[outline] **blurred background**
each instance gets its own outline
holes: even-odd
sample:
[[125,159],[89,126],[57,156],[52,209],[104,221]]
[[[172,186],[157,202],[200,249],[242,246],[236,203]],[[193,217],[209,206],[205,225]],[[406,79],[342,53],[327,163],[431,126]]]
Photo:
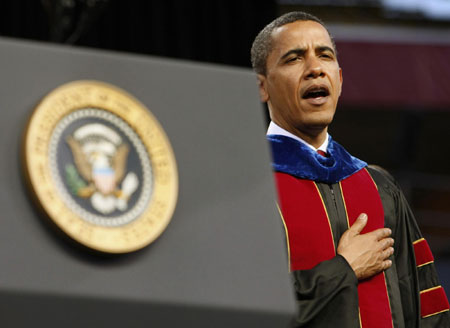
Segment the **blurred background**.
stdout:
[[0,36],[18,38],[78,46],[168,57],[250,68],[249,49],[258,31],[280,14],[295,10],[302,10],[316,15],[324,21],[336,40],[339,61],[344,73],[344,86],[335,121],[330,130],[333,137],[356,156],[387,169],[396,177],[412,207],[422,231],[437,258],[436,263],[443,285],[450,296],[450,158],[448,142],[450,117],[450,2],[446,0],[305,0],[240,1],[230,0],[204,1],[150,0],[146,1],[82,0],[16,0],[0,2]]

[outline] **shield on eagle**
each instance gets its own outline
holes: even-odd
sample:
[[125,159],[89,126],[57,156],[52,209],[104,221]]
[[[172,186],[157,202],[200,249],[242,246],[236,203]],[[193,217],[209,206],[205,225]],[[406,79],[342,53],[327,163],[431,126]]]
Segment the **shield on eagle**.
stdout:
[[[125,177],[126,169],[126,165],[129,148],[118,133],[106,125],[99,123],[90,123],[82,126],[75,130],[74,133],[67,138],[67,142],[71,149],[77,171],[83,180],[76,183],[77,186],[73,187],[73,181],[71,188],[77,196],[84,198],[90,198],[92,206],[99,212],[103,214],[109,214],[116,210],[124,211],[127,207],[128,200],[137,188],[139,184],[138,179],[135,173],[129,172]],[[71,184],[71,180],[67,178],[68,184]],[[123,185],[119,188],[120,181]]]

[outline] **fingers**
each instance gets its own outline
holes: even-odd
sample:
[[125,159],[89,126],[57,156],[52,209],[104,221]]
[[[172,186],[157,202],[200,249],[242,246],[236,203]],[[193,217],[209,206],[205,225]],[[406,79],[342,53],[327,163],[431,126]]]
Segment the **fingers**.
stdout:
[[385,238],[379,241],[383,250],[387,249],[389,247],[394,245],[394,239],[392,238]]
[[392,230],[388,228],[381,228],[380,230],[379,228],[379,233],[377,234],[379,239],[380,240],[384,238],[388,237],[392,234]]
[[386,249],[382,252],[382,258],[385,259],[389,258],[394,252],[394,248],[392,247],[390,247]]
[[367,234],[367,235],[371,234],[374,235],[377,240],[381,240],[386,238],[390,236],[392,233],[391,229],[387,228],[381,228],[376,230],[375,230]]
[[390,237],[392,233],[391,229],[387,228],[381,228],[368,233],[361,234],[368,221],[368,214],[362,213],[353,224],[342,236],[338,244],[337,253],[341,255],[345,258],[352,268],[359,280],[368,278],[391,267],[393,263],[389,258],[394,254],[394,239]]
[[392,247],[394,243],[394,240],[391,238],[386,238],[378,242],[378,252],[379,250],[381,256],[381,260],[385,261],[386,260],[394,253],[394,248]]
[[384,259],[381,264],[381,270],[385,270],[391,267],[392,265],[392,261],[388,259],[394,252],[394,248],[393,247],[389,247],[383,251],[382,254],[382,258]]
[[392,261],[390,260],[385,260],[384,262],[383,260],[382,266],[382,270],[385,270],[391,267],[392,265]]
[[366,226],[368,217],[367,216],[365,213],[361,213],[357,219],[350,228],[351,231],[357,234],[359,234],[364,228]]
[[[362,212],[350,228],[349,230],[350,230],[355,234],[360,234],[366,225],[368,220],[368,218],[367,214],[363,213]],[[371,234],[375,234],[378,241],[379,240],[389,237],[392,233],[391,229],[387,228],[381,228],[368,233]]]

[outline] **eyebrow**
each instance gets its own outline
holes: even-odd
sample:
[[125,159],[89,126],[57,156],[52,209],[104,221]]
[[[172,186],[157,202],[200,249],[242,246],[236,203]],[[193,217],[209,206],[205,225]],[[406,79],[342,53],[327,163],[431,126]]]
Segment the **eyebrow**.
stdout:
[[[301,55],[305,54],[306,50],[305,48],[294,48],[285,53],[281,58],[281,60],[283,60],[293,54],[297,55]],[[335,55],[335,53],[334,49],[328,46],[319,46],[315,48],[315,51],[321,53],[329,51],[330,52],[334,55]]]
[[320,46],[316,48],[316,51],[320,52],[324,52],[328,51],[332,53],[334,56],[335,54],[335,53],[334,49],[328,46]]
[[294,48],[296,49],[292,49],[285,53],[281,58],[281,60],[283,60],[293,54],[298,55],[303,55],[306,51],[306,49],[304,48]]

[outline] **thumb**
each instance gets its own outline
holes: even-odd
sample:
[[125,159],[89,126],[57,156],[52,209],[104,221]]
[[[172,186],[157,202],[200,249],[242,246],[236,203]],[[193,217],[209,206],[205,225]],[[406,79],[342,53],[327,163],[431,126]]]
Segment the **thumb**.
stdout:
[[359,216],[357,219],[350,228],[353,232],[358,234],[363,230],[367,223],[367,218],[368,220],[367,214],[363,213],[359,215]]

